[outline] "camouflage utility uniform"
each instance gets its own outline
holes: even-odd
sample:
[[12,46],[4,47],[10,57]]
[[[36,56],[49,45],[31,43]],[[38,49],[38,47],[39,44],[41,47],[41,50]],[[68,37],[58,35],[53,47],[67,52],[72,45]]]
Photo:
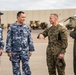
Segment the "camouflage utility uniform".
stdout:
[[30,56],[29,53],[30,52],[34,51],[33,41],[32,40],[29,27],[25,24],[21,25],[17,25],[17,23],[13,23],[15,24],[12,24],[9,28],[7,36],[6,47],[6,51],[7,53],[12,52],[12,57],[10,59],[12,63],[13,70],[13,74],[16,75],[21,75],[20,68],[20,59],[22,61],[22,65],[23,75],[31,75],[31,73],[28,61],[29,61]]
[[[65,63],[64,59],[62,60],[59,60],[58,57],[59,54],[63,54],[67,51],[65,50],[67,47],[67,38],[66,29],[65,29],[60,25],[56,25],[58,26],[52,26],[44,31],[43,33],[40,33],[44,35],[44,37],[47,37],[48,35],[48,43],[46,55],[47,55],[47,63],[49,74],[50,75],[56,75],[56,69],[57,67],[58,75],[65,75]],[[61,61],[61,63],[59,62]]]
[[1,25],[0,28],[0,49],[3,50],[4,46],[3,35],[3,31]]

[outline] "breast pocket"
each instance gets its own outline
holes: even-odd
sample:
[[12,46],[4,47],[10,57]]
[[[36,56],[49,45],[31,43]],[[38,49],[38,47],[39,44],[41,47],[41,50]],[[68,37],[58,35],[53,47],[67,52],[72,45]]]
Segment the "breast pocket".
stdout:
[[26,32],[28,31],[24,32],[24,35],[23,33],[24,37],[28,37],[28,32]]
[[11,33],[11,37],[12,39],[16,39],[18,32],[16,30],[12,30]]
[[50,40],[53,41],[57,40],[58,38],[58,33],[56,32],[52,32],[54,33],[49,33],[48,35]]
[[58,37],[58,32],[54,33],[53,34],[53,39],[54,37],[57,41]]

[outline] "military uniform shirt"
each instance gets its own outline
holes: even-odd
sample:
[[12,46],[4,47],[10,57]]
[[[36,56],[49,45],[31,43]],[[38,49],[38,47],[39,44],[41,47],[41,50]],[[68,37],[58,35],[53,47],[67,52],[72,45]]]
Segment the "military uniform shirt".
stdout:
[[51,26],[51,27],[46,29],[42,34],[45,36],[43,37],[47,37],[48,35],[48,45],[47,50],[49,51],[46,51],[50,53],[51,51],[51,54],[56,55],[60,54],[61,52],[63,54],[67,51],[65,50],[67,47],[67,33],[66,29],[65,29],[60,25],[59,24],[56,26]]
[[2,33],[3,31],[0,25],[0,49],[2,49],[3,51],[4,46],[3,35]]
[[25,24],[21,25],[17,25],[17,23],[13,23],[15,24],[12,24],[9,28],[7,36],[6,47],[6,52],[17,51],[25,50],[26,51],[34,51],[34,47],[33,42],[31,36],[29,27]]

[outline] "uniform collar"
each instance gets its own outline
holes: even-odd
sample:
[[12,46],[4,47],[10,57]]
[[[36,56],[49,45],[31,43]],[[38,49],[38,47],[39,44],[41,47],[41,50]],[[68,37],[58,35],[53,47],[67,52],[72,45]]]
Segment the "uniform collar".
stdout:
[[58,27],[59,24],[55,25],[57,26],[52,25],[52,27],[56,27],[54,28]]
[[24,22],[22,25],[18,25],[17,22],[17,20],[14,24],[17,26],[24,26],[25,24]]

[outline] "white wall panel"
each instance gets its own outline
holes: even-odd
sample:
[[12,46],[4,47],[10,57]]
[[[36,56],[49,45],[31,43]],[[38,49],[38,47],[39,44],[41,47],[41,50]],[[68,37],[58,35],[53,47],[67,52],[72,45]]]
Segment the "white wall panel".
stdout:
[[[50,24],[49,21],[49,17],[51,13],[57,13],[59,16],[59,21],[68,17],[76,14],[76,9],[55,9],[57,10],[53,9],[55,10],[34,10],[24,11],[26,15],[26,22],[29,26],[31,19],[32,21],[39,20],[41,22],[48,22],[46,23]],[[18,11],[1,11],[5,14],[3,15],[2,16],[1,22],[5,25],[9,24],[7,23],[12,23],[16,21],[16,15]]]

